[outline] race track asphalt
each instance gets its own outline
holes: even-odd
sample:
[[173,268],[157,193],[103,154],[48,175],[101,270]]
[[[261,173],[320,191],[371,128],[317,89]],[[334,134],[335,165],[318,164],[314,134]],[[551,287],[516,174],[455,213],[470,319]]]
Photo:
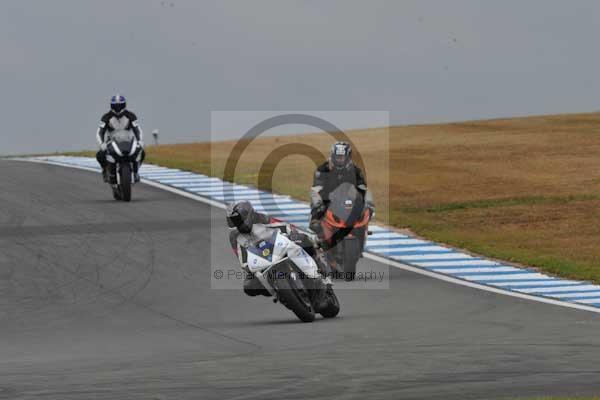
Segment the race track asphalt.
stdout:
[[[238,290],[211,290],[211,262],[233,267],[236,261],[229,249],[221,210],[145,185],[135,186],[131,203],[115,202],[98,174],[55,166],[13,161],[0,161],[0,399],[444,399],[489,399],[548,394],[600,394],[600,315],[529,301],[460,286],[392,268],[388,290],[342,290],[343,282],[338,283],[342,311],[339,318],[302,324],[289,311],[265,298],[249,298]],[[361,269],[387,271],[387,267],[364,258]]]

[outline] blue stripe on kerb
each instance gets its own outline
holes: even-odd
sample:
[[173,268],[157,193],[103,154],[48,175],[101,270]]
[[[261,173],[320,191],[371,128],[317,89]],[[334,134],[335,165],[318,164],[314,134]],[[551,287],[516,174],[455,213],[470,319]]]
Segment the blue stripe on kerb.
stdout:
[[[455,277],[506,290],[600,308],[600,286],[580,281],[566,280],[546,275],[531,269],[525,269],[467,254],[439,244],[397,232],[385,227],[374,225],[370,227],[374,234],[368,237],[365,246],[366,250],[377,255],[442,275]],[[224,203],[240,200],[248,200],[260,211],[282,220],[307,228],[310,209],[307,204],[284,196],[265,192],[252,187],[225,182],[217,178],[175,169],[146,164],[139,170],[142,178],[169,185],[176,188]],[[49,157],[34,157],[34,159],[90,168],[99,171],[99,167],[94,159],[85,157],[53,156]]]
[[423,267],[429,270],[434,270],[438,272],[447,273],[453,273],[452,271],[459,269],[464,270],[468,273],[468,270],[477,270],[485,268],[492,270],[498,268],[502,268],[507,266],[501,265],[477,264],[465,264],[467,265],[447,266],[441,266]]
[[390,257],[396,260],[407,261],[414,261],[416,262],[421,261],[436,262],[440,262],[452,260],[460,261],[461,260],[467,261],[469,260],[473,260],[473,258],[469,258],[465,257],[459,253],[455,253],[457,258],[451,258],[453,259],[445,258],[426,258],[415,256],[392,256]]
[[[507,276],[512,275],[533,273],[535,272],[531,271],[516,269],[518,270],[512,271],[501,271],[479,272],[467,272],[452,274],[455,275],[459,275],[463,277],[476,276]],[[486,278],[481,278],[484,279]]]
[[438,246],[437,244],[433,243],[429,242],[431,243],[415,244],[399,244],[393,245],[395,244],[387,245],[368,245],[367,243],[366,247],[370,249],[368,250],[376,251],[390,249],[397,249],[407,247],[433,247]]

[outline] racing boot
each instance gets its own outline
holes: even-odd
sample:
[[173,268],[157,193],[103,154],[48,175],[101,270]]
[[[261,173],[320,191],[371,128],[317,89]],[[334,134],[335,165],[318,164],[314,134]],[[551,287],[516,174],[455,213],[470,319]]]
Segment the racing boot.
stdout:
[[327,257],[325,253],[322,249],[317,249],[316,253],[314,258],[318,268],[318,270],[321,274],[327,278],[333,277],[332,276],[332,270],[328,262]]
[[116,165],[112,164],[109,164],[107,168],[108,172],[109,183],[115,185],[117,184],[116,169]]
[[108,183],[109,181],[109,173],[107,167],[108,166],[103,166],[102,169],[102,174],[104,183]]
[[140,163],[136,162],[134,164],[134,169],[133,173],[134,177],[134,181],[135,183],[139,183],[140,181],[139,171],[139,167]]

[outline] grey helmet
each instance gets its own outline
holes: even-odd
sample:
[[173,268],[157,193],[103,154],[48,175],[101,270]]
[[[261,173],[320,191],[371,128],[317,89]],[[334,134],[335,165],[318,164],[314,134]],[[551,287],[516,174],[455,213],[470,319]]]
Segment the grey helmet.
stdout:
[[330,151],[330,162],[334,169],[338,169],[339,170],[347,168],[352,164],[352,148],[350,144],[346,142],[341,141],[333,144]]
[[229,228],[236,228],[241,233],[251,233],[255,215],[254,209],[250,202],[244,200],[228,204],[226,211],[226,218]]

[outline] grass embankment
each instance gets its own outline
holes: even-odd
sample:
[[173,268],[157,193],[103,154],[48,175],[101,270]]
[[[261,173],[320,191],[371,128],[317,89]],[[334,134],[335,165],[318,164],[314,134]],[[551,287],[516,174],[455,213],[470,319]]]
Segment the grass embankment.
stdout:
[[[350,132],[349,135],[365,159],[369,184],[375,195],[378,205],[378,219],[400,228],[408,228],[422,236],[491,257],[537,267],[557,275],[600,282],[600,150],[600,114],[579,114],[416,126],[395,127],[389,128],[389,183],[387,178],[385,130],[377,129]],[[234,142],[219,142],[148,147],[148,161],[162,165],[222,176],[224,164]],[[258,172],[266,155],[275,148],[288,143],[305,143],[326,151],[332,139],[322,134],[261,138],[254,142],[241,157],[236,178],[238,182],[256,185]],[[290,156],[277,165],[267,165],[266,171],[274,171],[274,190],[307,200],[314,167],[311,160],[298,156]]]

